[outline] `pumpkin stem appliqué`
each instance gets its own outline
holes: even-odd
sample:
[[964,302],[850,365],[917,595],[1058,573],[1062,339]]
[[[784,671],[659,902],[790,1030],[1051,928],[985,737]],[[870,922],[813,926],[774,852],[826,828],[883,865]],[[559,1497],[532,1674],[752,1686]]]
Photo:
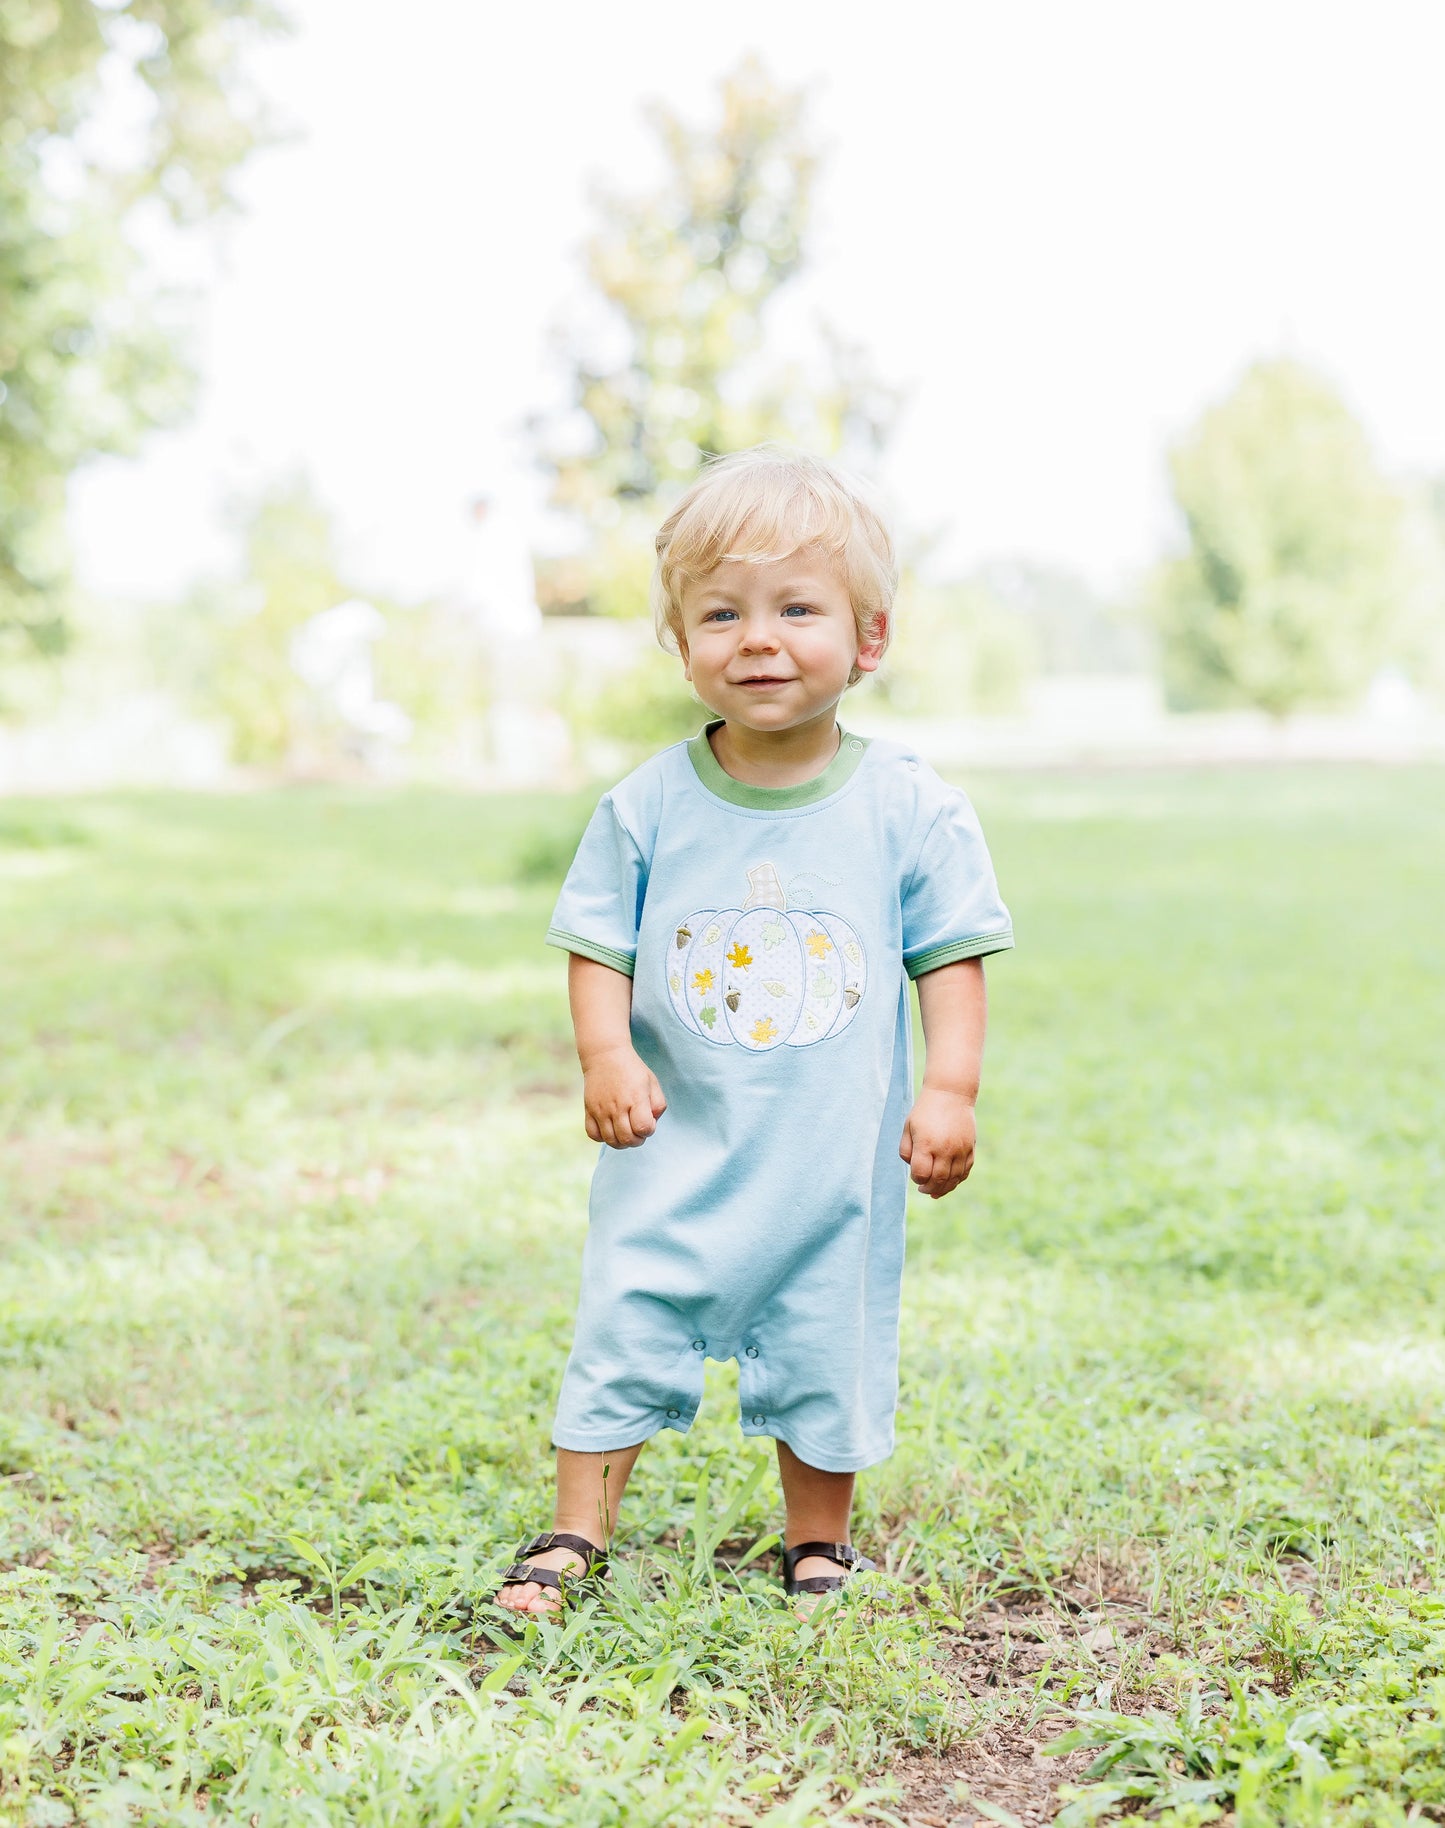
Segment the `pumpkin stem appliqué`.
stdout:
[[748,869],[749,894],[743,905],[744,912],[760,905],[783,911],[786,907],[786,896],[776,866],[769,861]]
[[[852,1021],[866,988],[867,960],[860,938],[848,920],[823,908],[792,906],[775,864],[767,860],[747,869],[748,893],[740,908],[694,910],[674,930],[675,947],[685,955],[667,970],[669,997],[679,1018],[693,1033],[718,1045],[735,1045],[761,1053],[783,1045],[805,1047],[843,1032]],[[837,886],[813,872],[805,872],[789,886],[807,881]],[[765,958],[766,971],[751,969]]]

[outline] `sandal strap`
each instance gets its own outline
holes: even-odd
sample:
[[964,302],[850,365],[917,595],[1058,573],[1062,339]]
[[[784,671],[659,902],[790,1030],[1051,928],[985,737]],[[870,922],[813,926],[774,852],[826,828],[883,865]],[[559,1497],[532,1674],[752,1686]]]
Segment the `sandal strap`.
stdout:
[[518,1551],[519,1559],[556,1549],[563,1549],[581,1555],[588,1564],[588,1573],[596,1564],[607,1564],[608,1552],[580,1536],[572,1533],[552,1531],[539,1534]]
[[811,1556],[820,1556],[834,1561],[847,1568],[872,1568],[876,1565],[847,1542],[808,1541],[783,1549],[783,1561],[790,1571],[801,1559]]
[[[606,1574],[609,1557],[606,1551],[576,1534],[554,1531],[539,1534],[521,1548],[516,1559],[505,1570],[501,1578],[503,1585],[531,1583],[560,1592],[565,1584],[574,1588],[596,1580]],[[581,1569],[556,1570],[534,1565],[528,1558],[554,1549],[562,1549],[580,1556],[585,1564]]]
[[821,1575],[797,1579],[795,1571],[800,1560],[810,1556],[817,1556],[837,1562],[850,1572],[874,1570],[877,1564],[847,1543],[810,1541],[785,1548],[782,1553],[785,1589],[789,1594],[836,1591],[844,1585],[848,1575]]
[[546,1588],[561,1591],[563,1576],[558,1571],[534,1565],[525,1561],[515,1561],[504,1570],[501,1579],[501,1585],[533,1583]]
[[[503,1571],[501,1585],[534,1583],[544,1588],[561,1593],[567,1588],[577,1590],[594,1584],[608,1573],[609,1554],[584,1538],[568,1532],[545,1532],[536,1536],[518,1551],[518,1557]],[[562,1549],[580,1556],[585,1564],[581,1569],[556,1570],[533,1564],[528,1558],[554,1549]]]

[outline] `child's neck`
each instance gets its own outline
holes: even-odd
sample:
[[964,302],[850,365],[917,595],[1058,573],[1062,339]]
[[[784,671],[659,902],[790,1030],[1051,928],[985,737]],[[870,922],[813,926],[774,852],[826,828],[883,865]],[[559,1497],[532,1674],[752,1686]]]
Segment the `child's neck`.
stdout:
[[729,776],[747,785],[782,788],[799,785],[823,773],[836,756],[841,739],[834,705],[825,714],[787,730],[760,731],[726,720],[708,734],[717,762]]

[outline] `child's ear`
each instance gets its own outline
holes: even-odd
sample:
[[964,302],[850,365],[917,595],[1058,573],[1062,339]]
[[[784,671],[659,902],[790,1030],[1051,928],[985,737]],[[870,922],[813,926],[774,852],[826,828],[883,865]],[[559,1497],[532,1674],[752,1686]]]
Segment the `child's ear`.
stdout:
[[686,639],[679,630],[676,634],[679,655],[683,663],[684,677],[689,684],[692,680],[689,652]]
[[859,645],[855,665],[860,672],[869,673],[876,670],[880,664],[887,643],[889,628],[888,612],[880,611],[874,616],[869,634]]

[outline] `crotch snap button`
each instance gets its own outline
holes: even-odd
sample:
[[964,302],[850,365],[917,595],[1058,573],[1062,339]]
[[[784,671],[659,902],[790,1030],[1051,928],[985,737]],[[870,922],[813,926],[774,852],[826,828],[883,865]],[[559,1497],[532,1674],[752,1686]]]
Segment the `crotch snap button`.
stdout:
[[745,1356],[751,1359],[756,1359],[759,1355],[759,1349],[754,1345],[750,1345],[745,1350]]
[[667,1409],[666,1414],[669,1419],[677,1419],[681,1413],[676,1407]]
[[754,1426],[760,1427],[764,1425],[765,1419],[764,1415],[760,1413],[753,1415],[751,1419]]
[[703,1352],[706,1348],[706,1343],[704,1339],[699,1338],[692,1341],[692,1349],[696,1352]]

